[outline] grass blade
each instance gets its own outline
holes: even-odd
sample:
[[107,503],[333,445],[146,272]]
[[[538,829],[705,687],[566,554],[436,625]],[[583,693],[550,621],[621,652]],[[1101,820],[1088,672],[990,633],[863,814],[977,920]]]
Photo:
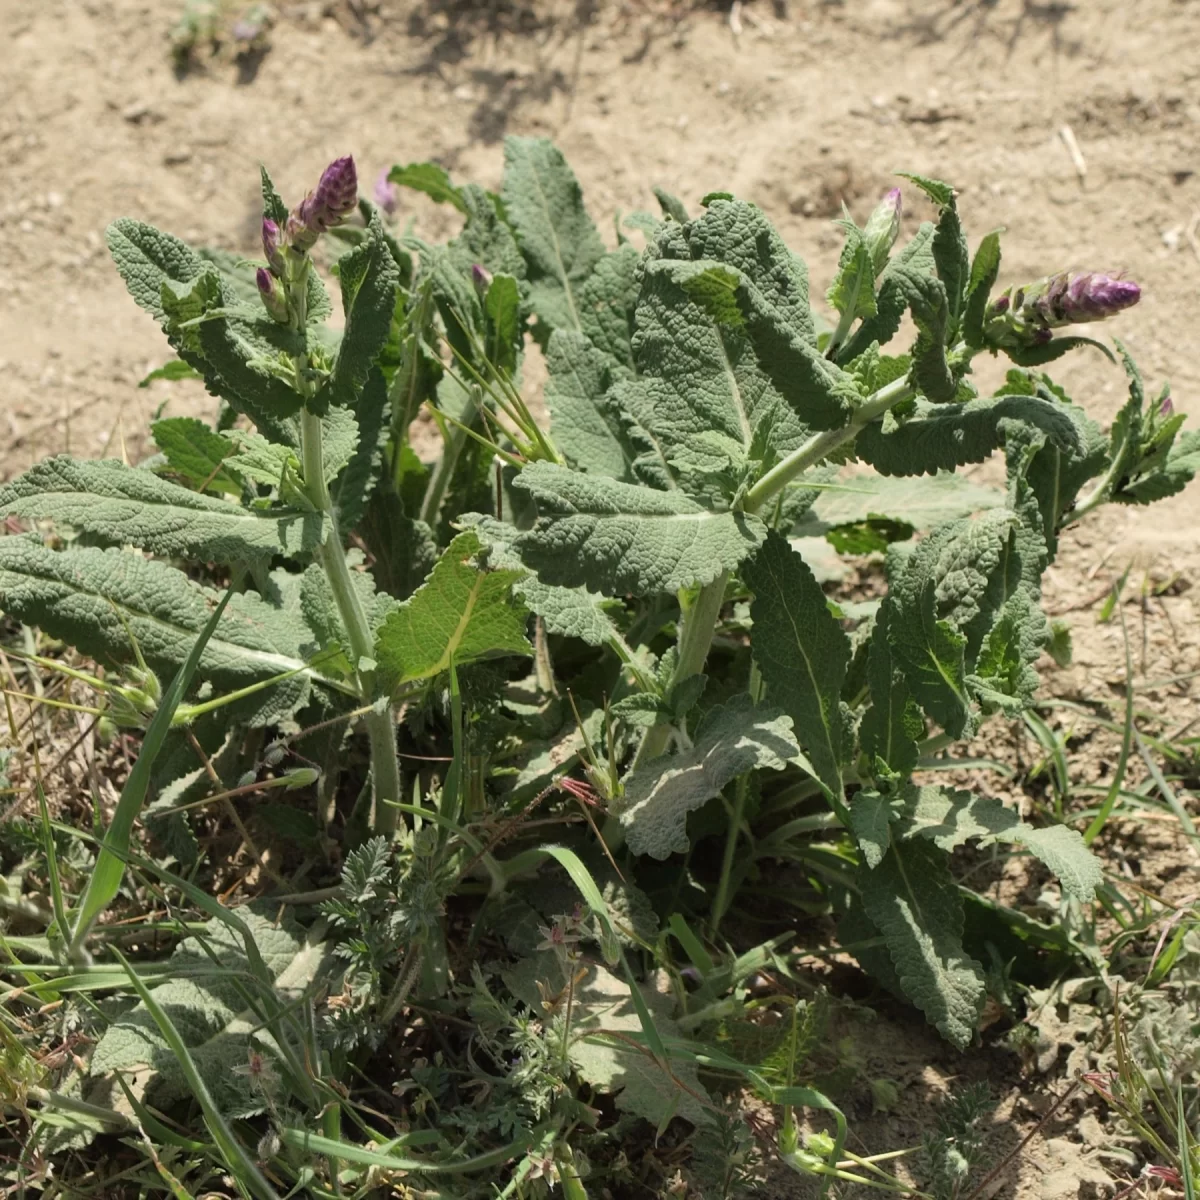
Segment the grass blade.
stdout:
[[216,627],[233,592],[226,591],[166,692],[148,728],[140,751],[124,787],[79,907],[67,954],[72,959],[83,958],[86,938],[92,927],[118,893],[125,871],[126,859],[135,822],[144,804],[154,763],[162,748],[176,711],[191,681],[206,645]]
[[1126,665],[1125,709],[1120,754],[1110,787],[1095,817],[1083,835],[1085,844],[1090,846],[1105,826],[1116,804],[1122,788],[1134,738],[1134,703],[1133,670],[1127,629],[1123,609],[1119,609],[1120,613]]
[[278,1194],[241,1143],[217,1107],[184,1041],[171,1019],[120,951],[114,948],[113,952],[124,967],[131,984],[158,1027],[159,1031],[176,1059],[193,1094],[203,1113],[205,1122],[227,1169],[232,1173],[244,1191],[260,1200],[279,1200]]

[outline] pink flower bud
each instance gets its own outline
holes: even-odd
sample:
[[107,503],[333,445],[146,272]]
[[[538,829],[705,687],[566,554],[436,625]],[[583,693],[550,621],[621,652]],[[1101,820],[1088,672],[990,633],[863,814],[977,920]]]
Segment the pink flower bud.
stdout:
[[376,205],[389,216],[393,215],[399,205],[400,191],[399,185],[389,180],[389,169],[385,168],[379,173],[374,186],[374,197]]
[[902,208],[902,196],[899,188],[894,188],[887,192],[869,218],[863,231],[863,236],[871,256],[876,276],[882,270],[899,233]]
[[1040,345],[1052,339],[1052,330],[1068,325],[1102,320],[1136,304],[1142,291],[1137,283],[1093,272],[1075,273],[1063,272],[1028,284],[1011,288],[994,299],[988,307],[985,323],[986,339],[991,346],[1016,348]]
[[479,264],[473,264],[472,269],[472,281],[477,291],[481,297],[485,296],[492,282],[493,277],[491,272]]
[[278,277],[282,277],[285,267],[282,251],[282,241],[281,232],[277,223],[269,218],[264,218],[262,224],[262,241],[264,256],[268,263],[272,274]]
[[256,283],[265,308],[272,318],[281,323],[286,324],[290,322],[290,314],[285,291],[281,282],[266,267],[259,267],[256,272]]

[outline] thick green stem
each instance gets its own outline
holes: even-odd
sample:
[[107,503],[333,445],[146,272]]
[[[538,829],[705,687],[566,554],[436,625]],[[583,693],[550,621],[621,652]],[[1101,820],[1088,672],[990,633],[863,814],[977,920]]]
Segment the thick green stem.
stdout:
[[321,419],[306,408],[301,410],[301,450],[306,492],[314,507],[328,516],[331,526],[327,539],[316,552],[316,558],[326,576],[347,634],[351,660],[355,668],[361,699],[374,705],[364,718],[370,742],[373,785],[372,829],[387,834],[395,829],[401,785],[392,709],[385,697],[378,695],[373,666],[374,641],[366,611],[352,577],[342,544],[335,509],[332,503],[324,473]]
[[816,465],[858,434],[865,426],[885,413],[892,407],[915,394],[906,377],[902,377],[876,392],[855,411],[852,421],[845,427],[816,434],[771,469],[745,494],[744,509],[748,512],[755,512],[801,474]]
[[[703,586],[684,616],[678,644],[678,658],[672,680],[673,685],[702,672],[709,652],[723,601],[729,573],[723,570],[714,580]],[[645,734],[634,761],[634,768],[665,753],[671,731],[670,725],[653,725]]]

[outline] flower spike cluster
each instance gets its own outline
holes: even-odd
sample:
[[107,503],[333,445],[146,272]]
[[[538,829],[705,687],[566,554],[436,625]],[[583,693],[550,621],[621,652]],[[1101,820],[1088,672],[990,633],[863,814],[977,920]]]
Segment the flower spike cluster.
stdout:
[[1094,272],[1071,273],[1062,272],[1029,284],[1012,287],[995,298],[989,306],[985,319],[985,335],[989,344],[995,347],[1021,348],[1041,345],[1052,339],[1054,329],[1073,324],[1102,320],[1136,304],[1142,292],[1137,283]]
[[271,217],[264,217],[261,230],[262,249],[267,264],[256,271],[256,283],[265,308],[272,318],[283,324],[294,324],[302,313],[308,263],[307,255],[322,234],[341,223],[357,204],[358,188],[356,168],[352,156],[345,156],[334,161],[323,172],[315,190],[309,193],[289,214],[283,229]]

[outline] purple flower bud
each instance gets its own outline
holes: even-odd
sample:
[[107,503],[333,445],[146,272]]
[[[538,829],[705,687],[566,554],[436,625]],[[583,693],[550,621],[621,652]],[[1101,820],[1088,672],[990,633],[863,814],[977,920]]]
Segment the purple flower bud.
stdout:
[[301,253],[307,252],[316,242],[320,235],[341,222],[357,203],[357,176],[354,161],[350,155],[336,160],[325,169],[315,191],[306,196],[288,217],[287,237],[290,244]]
[[493,278],[492,273],[478,263],[472,265],[472,280],[477,291],[481,297],[485,296],[492,282]]
[[864,239],[871,254],[876,276],[882,270],[899,233],[902,208],[902,196],[899,188],[894,188],[887,192],[869,218],[863,231]]
[[291,320],[285,291],[281,282],[266,267],[259,267],[256,272],[256,283],[265,308],[272,318],[278,322],[286,324]]
[[1165,388],[1158,409],[1158,416],[1162,419],[1170,418],[1174,413],[1174,405],[1168,388]]
[[262,224],[262,241],[264,256],[268,263],[271,271],[275,276],[282,277],[285,269],[285,264],[282,252],[282,241],[281,232],[277,223],[269,218],[264,218]]
[[1114,315],[1138,302],[1142,291],[1136,283],[1093,272],[1075,273],[1063,272],[1031,283],[1011,288],[992,301],[988,308],[985,324],[986,341],[992,346],[1018,348],[1043,344],[1053,337],[1052,331],[1063,326],[1100,320]]
[[385,168],[379,173],[374,186],[374,198],[378,207],[389,216],[393,215],[399,205],[400,191],[399,185],[389,180],[389,169]]

